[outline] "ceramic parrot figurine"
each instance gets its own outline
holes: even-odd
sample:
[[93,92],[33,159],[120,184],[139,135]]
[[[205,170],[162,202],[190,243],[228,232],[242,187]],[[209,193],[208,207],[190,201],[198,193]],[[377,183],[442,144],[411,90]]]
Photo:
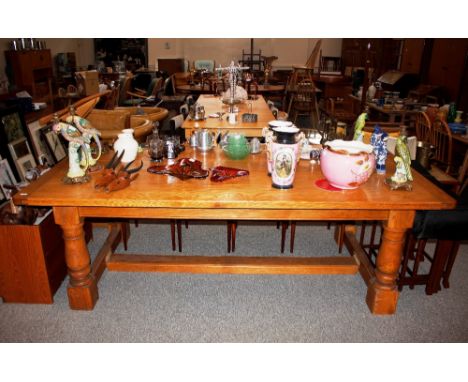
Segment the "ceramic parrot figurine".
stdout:
[[60,121],[56,113],[55,115],[52,128],[55,133],[60,134],[69,142],[68,147],[69,171],[68,169],[67,176],[62,180],[66,183],[85,183],[90,179],[86,172],[86,171],[89,166],[88,157],[85,155],[86,160],[84,165],[80,165],[80,160],[79,151],[86,152],[85,140],[78,129],[73,125]]
[[402,160],[407,179],[409,181],[413,181],[413,179],[411,169],[411,158],[409,150],[407,144],[407,137],[405,136],[401,136],[401,135],[397,138],[396,145],[396,153]]
[[365,125],[365,122],[369,116],[365,112],[360,114],[358,118],[356,119],[354,127],[354,133],[353,140],[362,141],[363,139],[363,135],[362,131]]
[[[81,162],[83,166],[87,161],[90,171],[96,171],[101,169],[101,166],[97,165],[97,162],[101,155],[102,151],[101,145],[99,137],[101,134],[97,129],[93,128],[89,121],[75,114],[75,109],[72,107],[70,107],[70,113],[71,115],[66,118],[66,122],[71,125],[75,127],[79,130],[83,137],[85,142],[85,150],[82,157]],[[93,157],[92,152],[91,145],[93,139],[97,146],[97,153],[95,157]]]

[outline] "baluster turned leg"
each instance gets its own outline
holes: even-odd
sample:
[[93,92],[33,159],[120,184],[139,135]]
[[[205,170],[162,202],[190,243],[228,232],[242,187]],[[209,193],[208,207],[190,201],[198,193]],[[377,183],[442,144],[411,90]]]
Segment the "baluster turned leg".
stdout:
[[369,308],[373,314],[393,314],[396,310],[398,295],[396,280],[400,266],[406,230],[412,226],[414,218],[414,211],[391,211],[389,215],[388,221],[385,222],[382,243],[376,261],[375,278],[369,283],[366,299]]
[[54,207],[54,214],[55,222],[62,227],[65,247],[65,257],[69,276],[68,295],[70,308],[78,310],[92,310],[98,298],[98,288],[94,277],[91,272],[91,267],[90,256],[86,244],[83,227],[84,219],[79,216],[78,209],[74,207]]

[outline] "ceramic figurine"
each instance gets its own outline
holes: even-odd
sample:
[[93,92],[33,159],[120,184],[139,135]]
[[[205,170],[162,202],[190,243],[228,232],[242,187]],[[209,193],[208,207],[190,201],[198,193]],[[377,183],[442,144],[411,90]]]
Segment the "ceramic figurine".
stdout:
[[[59,122],[58,116],[54,116],[53,130],[58,134],[60,133],[69,143],[68,146],[69,168],[67,175],[63,180],[66,183],[87,183],[91,178],[85,173],[90,164],[87,161],[88,156],[86,153],[85,140],[78,129],[74,126],[64,122]],[[86,158],[86,162],[83,167],[80,163],[80,151],[85,154],[81,154]]]
[[[102,152],[102,149],[99,137],[101,134],[97,129],[93,128],[89,121],[79,116],[75,115],[75,110],[71,106],[70,111],[72,115],[66,118],[66,122],[76,127],[80,132],[84,140],[84,144],[85,150],[81,158],[80,164],[83,166],[87,163],[89,167],[89,171],[92,172],[101,170],[102,166],[97,164]],[[95,157],[93,157],[93,150],[91,146],[93,139],[97,146],[97,153]]]
[[407,144],[407,136],[398,136],[396,144],[396,154],[395,158],[396,168],[394,175],[386,179],[386,183],[389,185],[392,190],[404,189],[408,190],[412,190],[412,183],[413,179],[411,169],[411,159],[409,151]]
[[353,140],[362,141],[363,141],[363,135],[362,131],[365,125],[365,122],[367,118],[367,112],[366,114],[365,112],[360,114],[355,123],[354,128],[354,133]]
[[381,129],[379,125],[376,125],[373,133],[371,137],[371,141],[370,142],[373,147],[376,160],[376,172],[379,174],[384,174],[386,171],[386,161],[388,152],[387,149],[387,144],[388,134]]
[[407,174],[407,177],[409,181],[413,181],[413,179],[411,169],[411,158],[407,143],[407,136],[403,135],[401,135],[397,138],[396,145],[396,152],[398,156],[402,158],[404,167]]

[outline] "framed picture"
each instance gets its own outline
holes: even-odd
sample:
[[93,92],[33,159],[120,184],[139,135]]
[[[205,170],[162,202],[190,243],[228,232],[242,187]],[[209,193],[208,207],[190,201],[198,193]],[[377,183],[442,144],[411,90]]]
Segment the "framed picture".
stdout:
[[26,176],[26,172],[31,169],[36,167],[36,163],[34,158],[32,154],[30,154],[19,158],[16,162],[17,166],[23,180],[27,180]]
[[26,139],[26,137],[22,137],[8,144],[9,149],[12,159],[17,170],[21,180],[26,180],[25,175],[24,164],[27,163],[31,165],[30,168],[36,167],[36,162]]
[[9,149],[12,156],[15,160],[27,155],[32,154],[31,150],[27,141],[25,137],[18,139],[8,144]]
[[31,140],[28,128],[24,121],[23,115],[20,109],[16,106],[10,106],[1,108],[0,109],[0,155],[8,161],[12,170],[16,180],[21,180],[21,174],[17,165],[16,164],[16,160],[22,156],[28,155],[32,154],[30,140]]
[[34,151],[35,157],[40,164],[44,164],[44,162],[50,165],[55,165],[55,160],[43,137],[40,131],[44,127],[40,125],[39,121],[35,121],[28,124],[27,127],[29,131],[31,138],[32,150]]
[[10,191],[5,187],[8,185],[16,185],[17,183],[16,179],[13,173],[9,163],[6,159],[2,159],[4,160],[0,160],[0,187],[2,196],[1,197],[6,199],[10,199]]
[[53,130],[50,125],[45,127],[46,128],[41,129],[41,133],[56,163],[60,161],[67,156],[66,147],[60,138]]
[[17,140],[26,136],[24,127],[21,116],[20,117],[20,112],[15,110],[12,113],[3,115],[1,118],[1,120],[7,143]]

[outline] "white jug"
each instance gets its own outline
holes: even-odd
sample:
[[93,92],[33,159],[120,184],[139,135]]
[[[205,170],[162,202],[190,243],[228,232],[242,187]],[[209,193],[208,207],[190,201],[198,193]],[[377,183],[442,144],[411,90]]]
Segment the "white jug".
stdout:
[[124,149],[125,151],[121,161],[123,163],[128,163],[136,159],[138,151],[138,143],[135,139],[133,135],[134,129],[124,129],[119,135],[118,133],[118,138],[115,142],[113,148],[117,152],[119,156]]

